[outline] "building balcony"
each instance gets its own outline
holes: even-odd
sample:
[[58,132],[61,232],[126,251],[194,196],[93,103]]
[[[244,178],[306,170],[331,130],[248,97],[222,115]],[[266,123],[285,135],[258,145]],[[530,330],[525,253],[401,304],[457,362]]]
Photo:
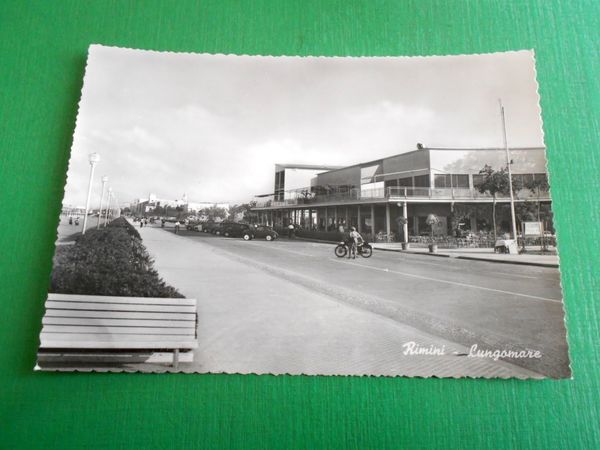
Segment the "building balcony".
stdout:
[[[294,191],[287,194],[291,197],[283,200],[275,200],[274,196],[262,198],[256,202],[255,208],[280,208],[301,207],[305,205],[320,206],[343,204],[378,203],[406,201],[410,203],[415,202],[463,202],[484,203],[493,202],[491,194],[481,193],[476,188],[441,188],[419,187],[388,187],[367,190],[353,189],[342,192],[335,192],[324,194],[319,194],[305,190],[301,193]],[[548,191],[542,191],[536,194],[527,189],[522,189],[514,195],[515,201],[550,201],[550,195]],[[501,202],[507,202],[511,197],[507,194],[497,194],[496,201]]]

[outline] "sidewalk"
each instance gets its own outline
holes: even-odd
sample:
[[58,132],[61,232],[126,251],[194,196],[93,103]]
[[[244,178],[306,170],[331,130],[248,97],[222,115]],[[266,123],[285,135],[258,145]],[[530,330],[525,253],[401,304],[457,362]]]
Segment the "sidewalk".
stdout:
[[506,254],[494,253],[493,249],[487,248],[438,249],[437,253],[430,253],[428,248],[412,247],[405,251],[401,250],[401,244],[397,243],[374,243],[373,247],[378,250],[417,254],[439,257],[446,257],[469,260],[478,260],[490,262],[516,264],[558,268],[559,266],[557,254],[542,255],[525,253],[523,254]]
[[[496,377],[540,377],[537,373],[500,361],[461,357],[469,351],[464,346],[423,332],[380,315],[339,302],[323,294],[269,273],[243,261],[201,240],[192,239],[149,226],[139,229],[145,246],[155,259],[155,267],[163,279],[180,290],[186,297],[198,299],[198,333],[199,347],[194,353],[194,363],[180,368],[186,372],[283,374],[363,375],[446,376]],[[412,340],[422,347],[437,346],[446,348],[444,356],[407,356],[403,354],[403,345]]]

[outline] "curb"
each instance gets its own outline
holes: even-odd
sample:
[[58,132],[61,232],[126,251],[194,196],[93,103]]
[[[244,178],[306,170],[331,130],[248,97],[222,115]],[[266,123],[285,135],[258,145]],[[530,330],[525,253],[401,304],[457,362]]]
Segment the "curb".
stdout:
[[428,256],[437,257],[449,258],[452,256],[448,254],[432,253],[425,253],[415,252],[398,249],[385,248],[373,247],[375,250],[382,251],[393,252],[409,254],[424,255]]
[[498,263],[505,264],[525,265],[543,267],[555,268],[559,268],[559,264],[547,263],[530,262],[518,261],[508,261],[493,259],[484,258],[480,258],[465,256],[458,256],[455,258],[466,260],[474,260]]
[[481,261],[504,264],[526,265],[531,266],[555,268],[559,268],[559,264],[534,262],[516,261],[501,260],[489,258],[482,257],[464,256],[453,256],[449,254],[431,253],[425,253],[408,251],[397,249],[387,249],[374,247],[374,249],[381,251],[385,251],[402,253],[428,256],[437,257],[452,258],[466,260]]
[[[437,253],[413,252],[409,250],[408,251],[399,249],[383,248],[377,247],[373,244],[373,249],[378,251],[393,252],[408,254],[420,255],[445,258],[452,258],[466,260],[481,261],[504,264],[510,264],[554,268],[559,268],[559,264],[549,263],[530,262],[520,261],[508,261],[482,257],[460,256],[454,256],[449,254]],[[337,244],[339,241],[332,241],[320,240],[308,238],[297,237],[290,240],[299,240],[318,243],[329,244]]]

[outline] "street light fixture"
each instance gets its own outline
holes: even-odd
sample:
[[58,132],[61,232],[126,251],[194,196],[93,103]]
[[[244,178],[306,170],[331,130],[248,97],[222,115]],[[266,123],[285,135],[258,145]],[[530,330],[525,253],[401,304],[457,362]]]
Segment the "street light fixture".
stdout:
[[82,234],[85,234],[86,230],[88,217],[89,207],[91,195],[93,181],[93,177],[95,166],[100,160],[100,155],[97,153],[92,153],[89,155],[90,171],[89,182],[86,203]]
[[105,192],[106,183],[108,182],[108,178],[107,176],[103,176],[101,180],[102,180],[102,191],[101,198],[100,207],[98,215],[97,229],[101,228],[100,227],[101,218],[103,209],[103,207]]

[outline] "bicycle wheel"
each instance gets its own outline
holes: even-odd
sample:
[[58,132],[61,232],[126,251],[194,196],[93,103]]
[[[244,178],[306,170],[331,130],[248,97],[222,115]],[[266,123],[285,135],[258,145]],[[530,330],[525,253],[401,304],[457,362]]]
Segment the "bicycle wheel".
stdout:
[[345,245],[340,244],[336,246],[334,251],[336,256],[342,258],[340,257],[345,257],[347,254],[348,250]]
[[372,256],[373,251],[371,246],[363,246],[362,250],[360,251],[360,255],[365,258],[368,258]]

